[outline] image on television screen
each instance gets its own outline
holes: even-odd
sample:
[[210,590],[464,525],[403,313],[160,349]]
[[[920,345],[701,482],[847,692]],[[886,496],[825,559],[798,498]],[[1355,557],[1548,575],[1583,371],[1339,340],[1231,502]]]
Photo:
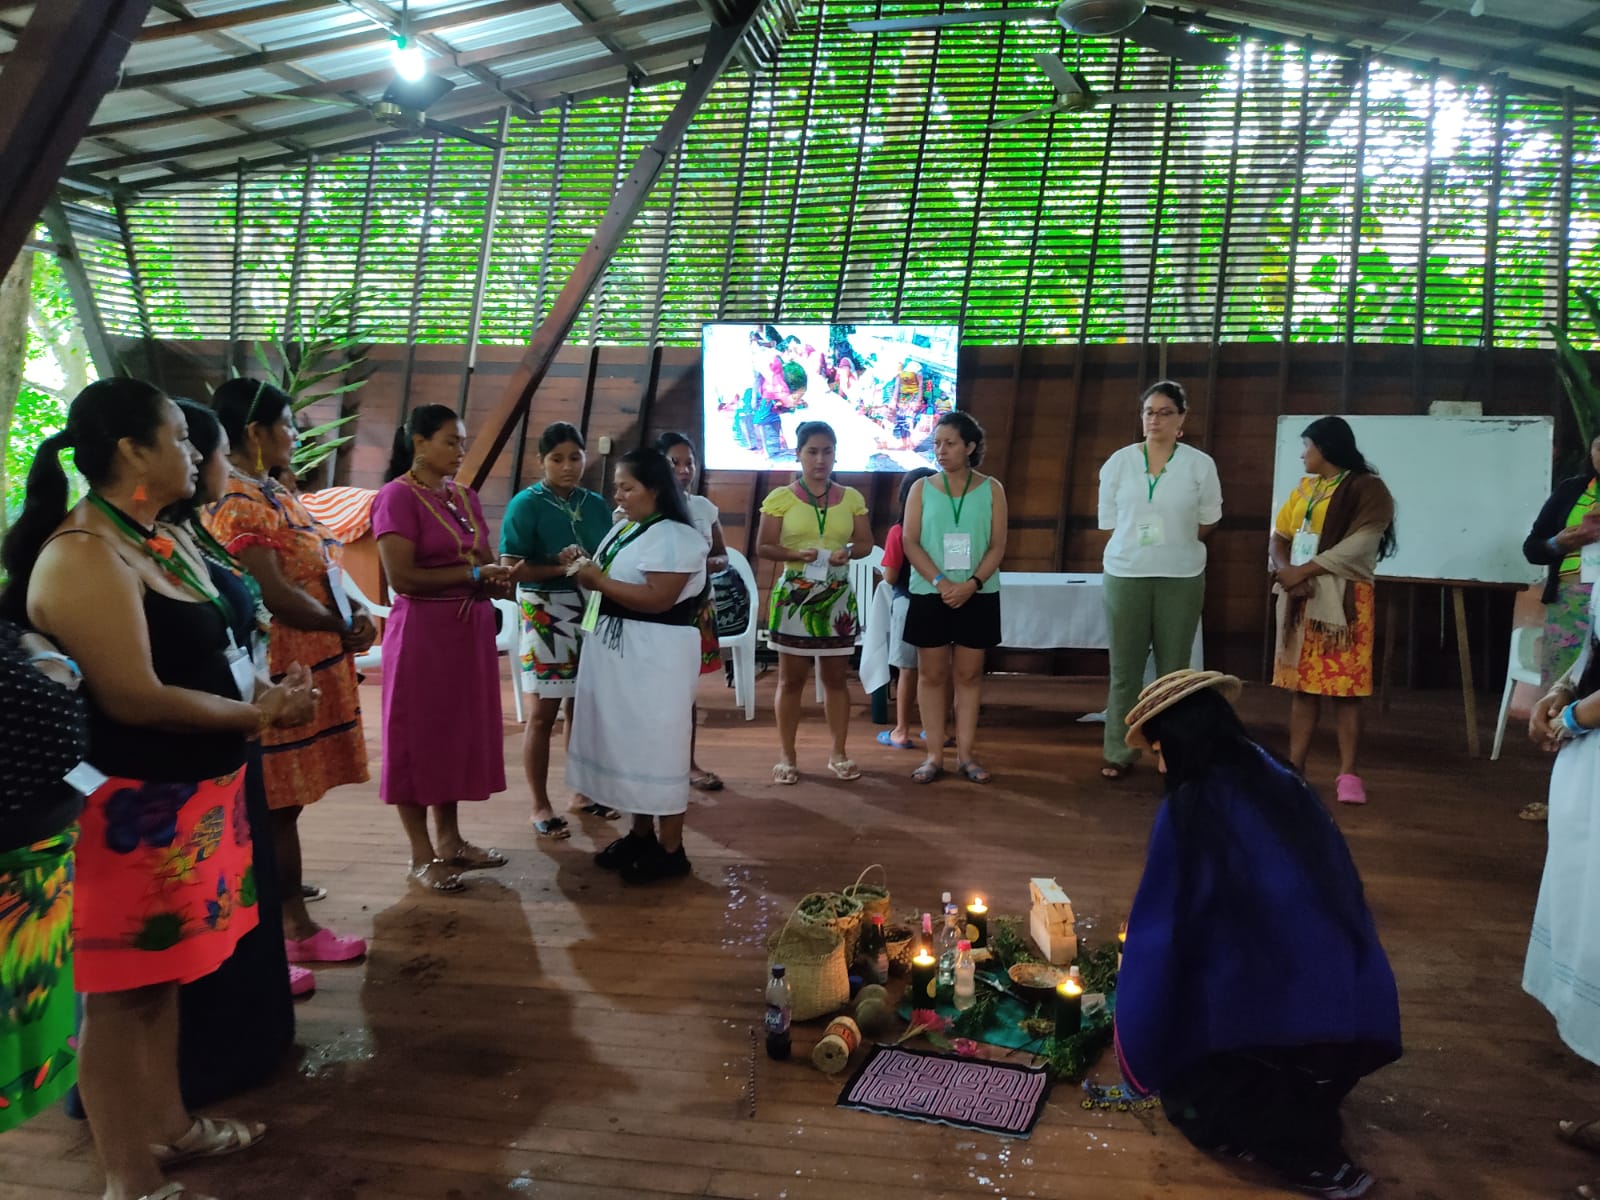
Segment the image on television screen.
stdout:
[[797,465],[795,430],[809,420],[826,421],[837,433],[837,472],[899,472],[933,464],[933,426],[941,414],[956,408],[959,327],[942,325],[839,325],[774,322],[706,324],[702,332],[704,464],[712,469],[791,470]]

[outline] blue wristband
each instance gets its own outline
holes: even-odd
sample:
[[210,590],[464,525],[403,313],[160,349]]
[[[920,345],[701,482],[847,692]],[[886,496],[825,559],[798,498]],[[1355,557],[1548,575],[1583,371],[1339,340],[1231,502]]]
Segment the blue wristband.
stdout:
[[471,580],[473,584],[479,583],[481,578],[481,568],[476,564],[471,567]]
[[936,574],[932,581],[935,584],[944,581],[945,577],[943,572]]
[[1576,701],[1563,709],[1561,715],[1562,724],[1573,737],[1580,737],[1590,732],[1592,728],[1581,725],[1576,718]]

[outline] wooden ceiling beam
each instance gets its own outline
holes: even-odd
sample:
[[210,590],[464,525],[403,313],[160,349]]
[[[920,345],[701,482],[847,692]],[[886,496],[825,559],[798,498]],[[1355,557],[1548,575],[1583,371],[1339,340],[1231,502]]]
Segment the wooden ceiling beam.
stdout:
[[0,264],[9,265],[32,234],[32,229],[102,98],[111,89],[129,47],[149,12],[150,0],[53,0],[35,6],[4,74],[7,102],[0,106]]
[[656,138],[640,151],[630,172],[615,192],[601,222],[546,316],[535,331],[527,349],[506,386],[482,434],[474,440],[458,477],[481,489],[496,459],[527,412],[533,397],[586,302],[629,233],[666,161],[677,149],[689,125],[762,11],[764,0],[745,0],[737,17],[730,25],[714,29],[707,42],[704,57],[686,84]]
[[[353,33],[306,43],[258,51],[230,58],[164,70],[131,74],[123,78],[120,91],[177,84],[211,78],[363,48],[384,49],[391,36],[380,28],[374,27]],[[533,8],[547,7],[557,0],[489,0],[491,1],[420,17],[412,22],[413,33],[422,34],[457,28],[481,21],[528,12]]]
[[190,17],[144,26],[135,40],[141,44],[229,29],[307,12],[340,7],[338,0],[277,0],[273,2],[202,17]]

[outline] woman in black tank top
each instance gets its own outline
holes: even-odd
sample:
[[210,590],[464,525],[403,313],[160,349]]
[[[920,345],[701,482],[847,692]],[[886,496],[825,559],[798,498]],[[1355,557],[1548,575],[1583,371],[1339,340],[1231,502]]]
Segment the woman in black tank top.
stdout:
[[[270,725],[303,720],[312,698],[303,667],[278,686],[259,691],[230,625],[228,610],[188,538],[156,528],[159,511],[193,493],[196,466],[183,413],[155,387],[119,378],[90,385],[73,401],[65,430],[42,445],[30,471],[25,505],[0,551],[9,579],[0,614],[30,624],[56,641],[82,670],[89,717],[87,800],[80,822],[73,927],[76,985],[84,999],[79,1082],[110,1192],[143,1197],[163,1187],[166,1166],[246,1148],[262,1134],[260,1125],[192,1118],[182,1099],[169,1039],[175,1026],[178,985],[214,972],[259,920],[243,788],[246,741]],[[70,447],[90,494],[70,512],[59,454]]]

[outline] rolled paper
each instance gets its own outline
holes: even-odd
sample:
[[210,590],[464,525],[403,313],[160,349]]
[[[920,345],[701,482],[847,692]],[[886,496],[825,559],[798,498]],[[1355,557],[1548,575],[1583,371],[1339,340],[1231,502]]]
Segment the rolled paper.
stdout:
[[811,1056],[814,1065],[826,1074],[833,1075],[839,1073],[845,1069],[853,1052],[861,1044],[861,1032],[855,1021],[847,1016],[837,1016],[830,1022],[823,1036],[814,1048]]

